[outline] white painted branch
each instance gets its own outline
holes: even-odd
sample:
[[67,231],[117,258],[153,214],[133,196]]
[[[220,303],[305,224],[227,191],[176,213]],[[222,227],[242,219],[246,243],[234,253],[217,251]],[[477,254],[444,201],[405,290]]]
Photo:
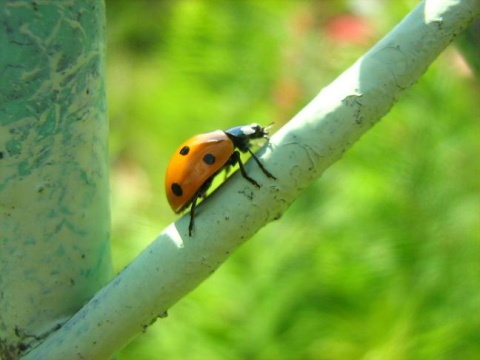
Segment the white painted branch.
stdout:
[[474,19],[480,15],[480,0],[434,0],[423,2],[381,41],[330,85],[321,91],[319,95],[291,121],[273,136],[270,143],[258,153],[266,166],[279,180],[274,181],[266,178],[251,161],[247,167],[248,172],[263,185],[259,191],[237,174],[221,187],[198,208],[194,237],[187,236],[188,215],[170,226],[121,273],[65,324],[42,344],[27,355],[24,359],[107,359],[158,317],[162,317],[171,306],[205,279],[242,243],[268,222],[278,218],[297,197],[301,191],[342,155],[366,131],[385,115],[403,92],[416,82],[442,50]]

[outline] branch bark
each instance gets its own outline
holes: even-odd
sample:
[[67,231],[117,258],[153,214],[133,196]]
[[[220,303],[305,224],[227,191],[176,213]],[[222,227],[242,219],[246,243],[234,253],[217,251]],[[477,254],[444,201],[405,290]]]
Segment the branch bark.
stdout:
[[133,337],[144,330],[159,317],[164,317],[170,307],[215,271],[236,248],[268,222],[278,219],[304,188],[317,178],[366,132],[387,113],[403,92],[414,84],[443,49],[470,23],[480,16],[480,0],[433,0],[423,2],[382,40],[326,88],[303,110],[273,136],[271,140],[258,154],[267,167],[279,180],[274,181],[265,178],[256,166],[247,166],[249,173],[263,185],[259,191],[236,174],[198,207],[194,237],[188,237],[188,215],[171,225],[124,270],[57,331],[51,334],[43,343],[26,355],[24,359],[104,359],[111,356]]

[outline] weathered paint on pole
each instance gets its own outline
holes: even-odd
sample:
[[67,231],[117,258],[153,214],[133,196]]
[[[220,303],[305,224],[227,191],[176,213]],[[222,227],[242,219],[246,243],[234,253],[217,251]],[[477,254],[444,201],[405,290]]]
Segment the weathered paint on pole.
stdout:
[[18,1],[0,1],[0,194],[0,358],[17,358],[21,350],[26,350],[65,322],[108,281],[112,271],[109,244],[108,131],[105,86],[105,8],[102,0],[43,2]]

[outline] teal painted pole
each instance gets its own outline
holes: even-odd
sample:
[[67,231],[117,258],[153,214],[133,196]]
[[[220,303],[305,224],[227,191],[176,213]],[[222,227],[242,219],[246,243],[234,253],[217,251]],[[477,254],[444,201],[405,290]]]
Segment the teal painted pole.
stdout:
[[108,130],[105,88],[105,8],[102,0],[93,0],[46,2],[0,0],[0,148],[0,359],[17,359],[22,352],[27,352],[51,332],[57,329],[105,284],[112,275],[109,241]]

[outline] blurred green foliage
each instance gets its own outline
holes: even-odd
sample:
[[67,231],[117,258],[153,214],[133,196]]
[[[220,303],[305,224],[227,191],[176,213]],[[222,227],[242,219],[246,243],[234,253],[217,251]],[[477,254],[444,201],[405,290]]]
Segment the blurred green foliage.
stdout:
[[[478,104],[479,85],[452,47],[438,58],[418,84],[408,91],[391,112],[339,161],[308,189],[279,221],[270,224],[245,245],[205,283],[170,310],[169,317],[154,324],[123,351],[119,359],[445,359],[480,359],[480,112]],[[365,11],[360,2],[338,1],[107,1],[108,65],[108,91],[111,121],[113,243],[115,265],[119,271],[176,217],[165,202],[163,179],[167,163],[178,144],[193,134],[254,122],[267,124],[273,121],[278,128],[396,24],[417,2],[403,1],[387,6],[378,1],[375,12]]]

